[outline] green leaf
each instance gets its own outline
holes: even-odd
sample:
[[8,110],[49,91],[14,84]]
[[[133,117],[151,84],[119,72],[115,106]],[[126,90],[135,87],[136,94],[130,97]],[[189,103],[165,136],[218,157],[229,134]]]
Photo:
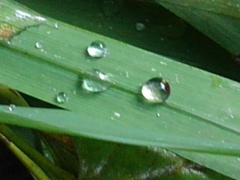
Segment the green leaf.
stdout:
[[[197,133],[191,137],[187,134],[185,136],[176,131],[174,131],[169,134],[161,129],[160,127],[158,132],[152,128],[146,128],[146,122],[138,122],[138,126],[134,127],[128,122],[124,122],[122,120],[96,119],[76,113],[62,110],[37,109],[17,107],[14,111],[9,111],[6,106],[0,106],[0,121],[3,122],[36,129],[41,130],[88,137],[129,144],[149,146],[155,146],[169,149],[191,159],[195,159],[196,161],[213,168],[222,168],[221,163],[222,161],[229,162],[228,167],[224,167],[225,171],[223,170],[224,174],[234,178],[238,173],[239,162],[238,157],[240,153],[240,147],[237,142],[238,142],[240,137],[229,132],[224,131],[220,128],[213,125],[207,125],[207,129],[201,122],[195,122],[196,127],[197,126],[205,132],[199,134]],[[215,135],[222,133],[220,137]],[[217,167],[213,166],[218,163]],[[155,122],[155,126],[159,123]],[[192,130],[194,134],[196,130]]]
[[[240,83],[174,61],[164,57],[97,34],[62,23],[58,21],[59,29],[54,28],[55,20],[46,17],[46,22],[34,27],[21,28],[21,34],[15,34],[8,45],[3,39],[0,49],[1,64],[0,69],[0,83],[70,111],[21,108],[17,108],[11,113],[3,105],[0,110],[0,117],[2,122],[49,131],[85,136],[99,139],[136,145],[157,146],[169,149],[185,157],[233,178],[237,178],[239,173],[239,140],[240,126],[239,122],[240,112],[238,111],[240,94],[239,95]],[[171,96],[165,105],[155,105],[145,102],[140,93],[140,88],[148,79],[162,75],[171,85]],[[85,91],[81,88],[82,79],[86,76],[84,72],[93,68],[112,74],[113,83],[108,91],[98,94],[92,94]],[[87,46],[96,40],[102,40],[106,45],[109,53],[105,58],[94,60],[88,57],[86,53]],[[55,100],[59,92],[65,92],[69,99],[66,103],[60,104]],[[0,20],[5,23],[9,23],[1,13]],[[4,1],[4,5],[13,8],[9,1]],[[42,48],[35,48],[37,42],[41,44]]]
[[172,0],[168,1],[164,0],[157,0],[158,4],[159,3],[183,19],[192,25],[219,44],[235,55],[240,54],[239,45],[240,47],[240,40],[239,36],[240,26],[240,5],[238,0],[217,0],[211,1],[207,0],[201,1],[203,0]]

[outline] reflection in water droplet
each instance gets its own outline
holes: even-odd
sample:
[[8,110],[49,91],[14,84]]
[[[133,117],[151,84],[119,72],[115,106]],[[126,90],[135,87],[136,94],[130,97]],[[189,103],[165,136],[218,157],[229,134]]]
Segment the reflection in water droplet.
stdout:
[[36,48],[38,49],[42,49],[42,46],[40,42],[36,42],[35,45]]
[[61,92],[59,93],[58,93],[56,97],[56,101],[59,103],[64,103],[68,101],[68,96],[65,92]]
[[10,112],[14,111],[14,110],[16,107],[16,105],[12,104],[11,103],[8,107],[8,109]]
[[107,50],[105,45],[104,42],[100,41],[94,41],[94,43],[93,41],[89,47],[88,45],[87,51],[90,56],[94,58],[101,58],[106,56],[107,54]]
[[157,112],[156,116],[159,117],[161,116],[159,112]]
[[87,91],[96,93],[98,92],[102,92],[106,90],[110,87],[111,83],[110,75],[108,74],[106,74],[96,69],[91,69],[85,73],[85,77],[83,79],[82,84],[82,88]]
[[152,103],[161,103],[165,102],[168,97],[169,97],[170,93],[170,86],[167,81],[161,78],[152,78],[143,85],[141,89],[142,94],[146,100]]
[[142,22],[137,22],[135,26],[135,27],[137,31],[141,31],[145,29],[145,24],[141,23]]

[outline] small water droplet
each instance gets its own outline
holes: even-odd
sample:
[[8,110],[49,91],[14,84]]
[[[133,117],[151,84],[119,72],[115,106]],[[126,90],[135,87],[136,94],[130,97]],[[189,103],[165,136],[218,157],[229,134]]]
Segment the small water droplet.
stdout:
[[179,79],[177,74],[175,74],[176,83],[180,83]]
[[36,48],[38,49],[42,49],[42,46],[40,42],[36,42],[35,45]]
[[225,141],[223,140],[220,141],[223,143],[225,143]]
[[156,72],[157,70],[155,68],[151,68],[151,71]]
[[231,118],[234,118],[234,116],[231,109],[229,107],[227,112],[228,114]]
[[59,27],[58,23],[55,23],[54,25],[55,29],[59,29]]
[[126,78],[129,78],[129,72],[126,71],[125,74]]
[[88,71],[85,74],[86,77],[83,78],[82,84],[82,88],[87,91],[90,92],[94,92],[94,93],[106,91],[110,86],[111,85],[111,81],[110,77],[112,77],[108,74],[106,74],[96,69],[92,69]]
[[12,110],[13,112],[16,107],[16,105],[12,104],[11,103],[8,107],[8,111],[12,112]]
[[160,64],[165,65],[166,65],[168,64],[162,61],[160,61]]
[[160,117],[161,115],[158,111],[156,115],[158,117]]
[[153,78],[148,81],[142,86],[141,91],[142,94],[146,100],[152,103],[161,103],[165,102],[168,97],[169,97],[170,93],[170,86],[167,81],[161,78]]
[[141,22],[137,22],[135,26],[135,27],[137,31],[141,31],[145,29],[145,24]]
[[94,43],[93,41],[89,47],[88,45],[87,51],[90,56],[94,58],[101,58],[106,56],[107,55],[107,51],[106,46],[104,43],[105,42],[99,41],[94,41]]
[[114,115],[118,118],[122,117],[121,116],[121,114],[117,112],[114,112]]
[[61,93],[58,93],[56,97],[56,101],[59,103],[64,103],[68,101],[68,97],[67,93],[63,92],[59,92]]

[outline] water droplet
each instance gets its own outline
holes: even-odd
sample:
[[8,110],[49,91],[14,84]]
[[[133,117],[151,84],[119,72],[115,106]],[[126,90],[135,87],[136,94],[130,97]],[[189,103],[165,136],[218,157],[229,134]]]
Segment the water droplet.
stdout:
[[129,78],[129,72],[126,71],[125,74],[126,78]]
[[141,89],[142,94],[146,100],[152,103],[161,103],[165,102],[168,97],[169,97],[170,93],[170,86],[167,81],[161,78],[152,78],[143,85]]
[[228,114],[231,118],[234,118],[234,116],[231,109],[229,107],[227,112]]
[[175,74],[176,83],[180,83],[179,79],[177,74]]
[[105,45],[104,42],[100,41],[94,41],[94,43],[93,41],[89,47],[88,45],[87,51],[90,56],[94,58],[101,58],[106,56],[107,54],[107,50]]
[[168,64],[162,61],[160,61],[160,64],[165,65],[166,65]]
[[59,27],[58,23],[55,23],[54,25],[55,29],[59,29]]
[[145,24],[141,22],[137,22],[135,26],[135,27],[137,31],[141,31],[145,29]]
[[109,74],[106,74],[96,69],[92,69],[88,71],[85,74],[86,77],[83,78],[82,84],[82,88],[89,92],[95,92],[93,93],[102,92],[106,90],[110,87],[111,83],[110,76]]
[[114,112],[114,115],[118,118],[122,117],[121,116],[121,114],[117,112]]
[[36,42],[35,45],[36,48],[38,49],[42,49],[42,46],[40,42]]
[[161,115],[158,111],[156,115],[158,117],[160,117]]
[[16,107],[16,105],[12,104],[11,103],[8,107],[8,109],[10,112],[14,111],[14,110]]
[[68,101],[68,96],[65,92],[61,92],[59,93],[58,93],[56,97],[56,101],[59,103],[64,103]]

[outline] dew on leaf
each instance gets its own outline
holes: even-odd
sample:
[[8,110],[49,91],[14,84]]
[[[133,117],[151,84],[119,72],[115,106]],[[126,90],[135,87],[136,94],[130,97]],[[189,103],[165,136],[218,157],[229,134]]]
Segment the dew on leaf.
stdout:
[[13,112],[16,107],[16,105],[12,104],[11,103],[8,107],[8,111],[12,112],[12,110]]
[[107,51],[106,46],[104,43],[105,42],[99,41],[95,41],[91,43],[89,47],[88,45],[87,51],[88,55],[94,58],[101,58],[106,56],[107,55]]
[[62,104],[68,101],[68,97],[67,93],[63,92],[59,92],[56,97],[56,101],[59,103],[63,103]]
[[163,103],[166,101],[170,94],[170,86],[167,81],[162,78],[153,78],[149,80],[144,84],[142,85],[141,92],[143,96],[148,102],[155,103]]
[[36,48],[38,49],[42,49],[43,48],[41,43],[40,42],[36,42],[35,45]]
[[82,81],[82,88],[88,92],[91,92],[96,93],[105,91],[110,87],[111,83],[111,75],[104,73],[96,69],[91,69],[85,73],[85,76]]

